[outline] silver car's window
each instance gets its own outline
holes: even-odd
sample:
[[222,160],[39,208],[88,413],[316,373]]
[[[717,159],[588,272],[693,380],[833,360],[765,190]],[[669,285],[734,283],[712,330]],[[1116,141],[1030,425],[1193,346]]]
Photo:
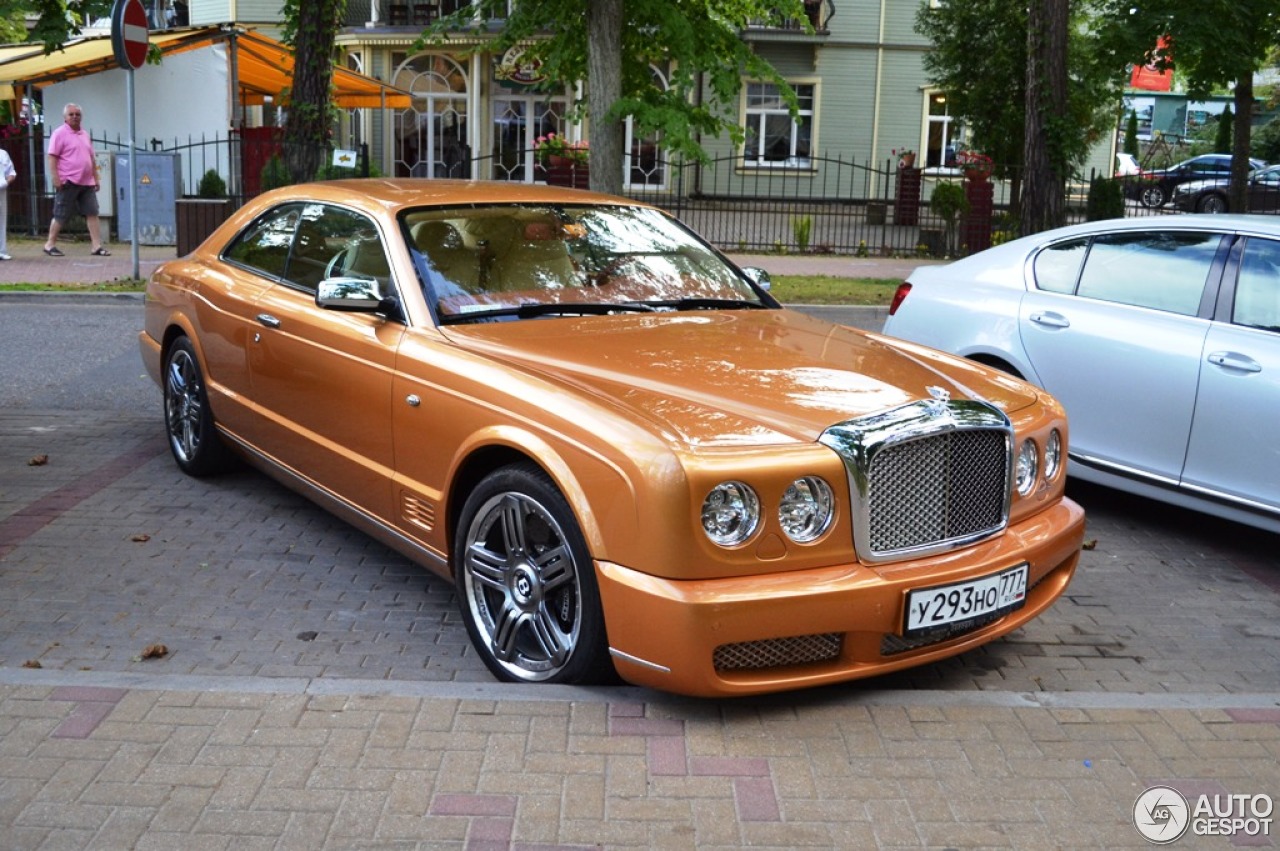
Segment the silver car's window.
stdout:
[[1244,250],[1235,295],[1232,322],[1236,324],[1280,332],[1280,242],[1254,238],[1250,238]]
[[1170,231],[1109,234],[1094,238],[1077,291],[1078,296],[1189,315],[1198,313],[1207,280],[1221,240],[1218,234]]
[[403,214],[402,223],[426,293],[442,322],[472,321],[478,319],[703,308],[757,308],[769,306],[737,271],[702,241],[665,214],[646,207],[595,206],[496,205],[464,208],[424,208]]
[[290,246],[301,210],[299,205],[294,204],[276,208],[253,222],[236,238],[224,254],[224,258],[241,266],[259,271],[272,278],[282,277],[285,271]]
[[337,277],[354,277],[377,281],[383,294],[388,293],[390,273],[385,251],[376,227],[368,218],[356,212],[324,204],[306,204],[299,218],[285,276],[291,284],[313,293],[322,279]]
[[1068,294],[1074,291],[1088,243],[1087,238],[1057,243],[1046,248],[1037,255],[1034,264],[1034,275],[1037,288],[1045,291]]

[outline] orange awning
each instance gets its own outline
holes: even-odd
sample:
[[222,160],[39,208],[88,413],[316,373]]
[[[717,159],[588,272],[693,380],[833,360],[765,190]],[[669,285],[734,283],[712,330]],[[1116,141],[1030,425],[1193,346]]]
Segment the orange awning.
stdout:
[[[150,40],[165,56],[224,42],[235,55],[236,86],[243,104],[261,104],[267,95],[280,101],[283,92],[292,87],[293,50],[280,42],[250,30],[208,28],[160,31],[150,34]],[[109,36],[90,36],[70,43],[46,56],[39,45],[23,44],[0,48],[0,84],[39,88],[78,77],[118,68]],[[333,71],[334,102],[341,108],[408,108],[411,104],[410,94],[366,75],[335,65]]]

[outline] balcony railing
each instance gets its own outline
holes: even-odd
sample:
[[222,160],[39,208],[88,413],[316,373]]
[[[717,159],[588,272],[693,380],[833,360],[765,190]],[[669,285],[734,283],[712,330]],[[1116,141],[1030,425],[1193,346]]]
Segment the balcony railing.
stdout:
[[828,31],[829,22],[835,11],[835,0],[804,0],[805,18],[787,18],[780,21],[756,21],[749,25],[749,29],[788,32],[803,32],[807,26],[811,26],[816,33],[824,33]]

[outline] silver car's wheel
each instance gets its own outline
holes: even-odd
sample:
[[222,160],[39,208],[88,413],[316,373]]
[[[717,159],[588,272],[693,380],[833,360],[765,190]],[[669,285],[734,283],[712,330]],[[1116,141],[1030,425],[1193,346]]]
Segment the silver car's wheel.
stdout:
[[464,505],[454,550],[454,570],[461,609],[472,641],[491,672],[507,681],[578,683],[599,682],[611,672],[594,568],[583,539],[566,501],[544,472],[529,464],[500,469],[483,480]]
[[193,347],[187,338],[181,337],[174,341],[169,350],[165,362],[163,388],[165,427],[171,451],[180,468],[189,474],[197,476],[208,475],[225,469],[229,459],[225,448],[217,434],[202,372]]
[[1208,194],[1199,202],[1199,212],[1217,214],[1226,213],[1228,205],[1226,198],[1217,194]]

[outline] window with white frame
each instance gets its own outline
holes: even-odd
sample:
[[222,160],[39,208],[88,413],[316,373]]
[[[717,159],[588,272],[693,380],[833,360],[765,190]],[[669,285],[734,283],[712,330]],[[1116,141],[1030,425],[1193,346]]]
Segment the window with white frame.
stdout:
[[791,84],[798,100],[798,114],[793,118],[779,87],[771,83],[750,82],[746,84],[744,125],[746,134],[743,157],[743,165],[753,167],[807,168],[811,163],[814,122],[815,84]]
[[956,154],[964,146],[966,134],[963,121],[949,114],[946,94],[938,92],[928,94],[928,122],[927,143],[925,153],[925,168],[954,167],[956,163]]

